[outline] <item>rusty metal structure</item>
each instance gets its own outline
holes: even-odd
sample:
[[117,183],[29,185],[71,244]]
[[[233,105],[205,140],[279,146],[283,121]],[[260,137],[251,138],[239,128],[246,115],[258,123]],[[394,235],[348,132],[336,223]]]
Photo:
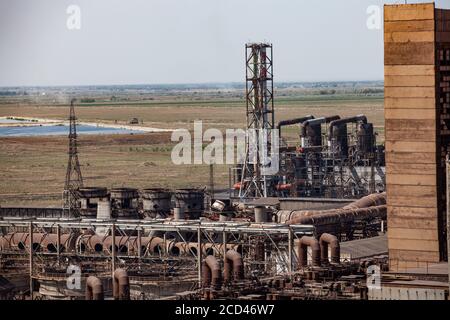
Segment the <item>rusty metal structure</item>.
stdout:
[[271,182],[271,178],[265,171],[270,164],[267,158],[271,151],[271,141],[275,118],[274,111],[273,80],[272,45],[267,43],[250,43],[245,45],[246,55],[246,115],[247,123],[246,146],[246,152],[239,187],[239,198],[267,197]]
[[68,154],[69,156],[65,180],[63,195],[63,209],[67,212],[67,216],[74,216],[78,215],[78,201],[79,197],[78,190],[83,187],[83,181],[78,156],[78,149],[76,125],[76,117],[74,104],[76,100],[72,99],[70,103],[69,120],[69,136],[68,134],[69,141]]
[[[374,129],[373,124],[369,122],[366,116],[362,115],[341,119],[338,115],[318,118],[310,115],[303,117],[279,122],[277,126],[278,130],[291,125],[299,125],[299,140],[293,144],[288,144],[282,135],[279,159],[279,172],[266,178],[266,197],[303,197],[350,198],[358,198],[372,193],[384,191],[386,182],[385,173],[385,151],[383,145],[377,145],[376,138],[377,134]],[[232,197],[242,196],[241,192],[243,185],[240,181],[242,168],[238,167],[230,171],[230,188]]]

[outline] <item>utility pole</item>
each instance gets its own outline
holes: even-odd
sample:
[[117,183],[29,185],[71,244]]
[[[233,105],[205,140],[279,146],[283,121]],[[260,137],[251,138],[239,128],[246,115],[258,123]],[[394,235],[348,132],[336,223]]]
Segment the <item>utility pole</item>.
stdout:
[[79,196],[78,195],[78,189],[84,186],[78,157],[78,150],[76,126],[76,119],[74,107],[74,103],[77,99],[72,99],[70,105],[70,113],[69,117],[70,125],[68,139],[69,137],[69,148],[68,152],[69,156],[67,169],[66,173],[64,190],[63,195],[63,210],[67,212],[67,216],[70,217],[77,214],[78,205],[77,204]]

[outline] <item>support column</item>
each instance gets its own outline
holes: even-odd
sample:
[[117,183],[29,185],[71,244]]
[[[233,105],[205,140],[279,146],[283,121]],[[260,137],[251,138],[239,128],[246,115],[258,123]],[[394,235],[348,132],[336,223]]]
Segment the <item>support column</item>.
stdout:
[[289,253],[288,254],[288,264],[289,262],[288,269],[290,277],[292,277],[293,267],[293,233],[291,228],[289,226],[288,241],[288,249]]
[[450,291],[450,257],[449,259],[450,253],[450,202],[450,159],[448,154],[447,153],[446,162],[446,179],[447,177],[446,190],[447,194],[446,198],[447,204],[446,208],[447,222],[447,254],[448,269],[449,281],[449,293]]
[[33,293],[34,289],[33,282],[33,237],[33,224],[31,221],[29,224],[29,273],[30,281],[29,285],[30,295],[30,299],[33,300]]
[[115,265],[115,259],[116,253],[115,246],[116,248],[115,241],[115,224],[113,223],[111,227],[112,244],[111,257],[111,268],[112,268],[111,272],[111,276],[112,278],[114,277]]
[[60,262],[61,242],[61,228],[59,224],[58,223],[57,230],[57,265],[60,266]]
[[202,256],[201,237],[201,228],[199,227],[197,231],[198,233],[198,237],[197,242],[198,246],[197,253],[198,271],[198,278],[199,288],[201,288],[202,284]]

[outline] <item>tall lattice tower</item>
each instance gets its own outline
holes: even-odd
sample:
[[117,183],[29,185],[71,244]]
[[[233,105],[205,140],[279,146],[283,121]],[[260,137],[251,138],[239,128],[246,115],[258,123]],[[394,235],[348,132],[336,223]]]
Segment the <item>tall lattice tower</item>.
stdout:
[[70,123],[69,136],[69,150],[68,152],[69,156],[64,189],[63,197],[64,202],[63,207],[64,211],[67,211],[68,216],[72,216],[77,214],[78,189],[83,187],[83,181],[79,162],[78,157],[77,142],[76,121],[74,106],[75,99],[72,99],[70,105],[70,112],[69,119]]
[[239,197],[244,198],[268,197],[269,193],[270,176],[265,175],[264,167],[268,165],[264,156],[270,152],[270,133],[274,126],[273,72],[272,55],[273,52],[271,44],[263,43],[250,43],[245,45],[246,57],[246,113],[247,123],[246,154],[242,172],[242,178],[239,193]]

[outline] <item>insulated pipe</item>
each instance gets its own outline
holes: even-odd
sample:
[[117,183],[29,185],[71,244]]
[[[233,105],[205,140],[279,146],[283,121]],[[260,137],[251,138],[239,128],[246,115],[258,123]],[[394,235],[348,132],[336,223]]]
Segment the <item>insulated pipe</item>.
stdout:
[[355,209],[367,207],[383,205],[386,204],[386,192],[382,192],[384,193],[377,193],[368,195],[347,205],[342,208],[344,209]]
[[321,262],[323,263],[327,263],[328,261],[328,247],[330,247],[331,253],[331,262],[334,263],[340,263],[340,245],[339,241],[337,237],[331,234],[325,233],[323,233],[320,238],[319,240],[321,256]]
[[130,289],[129,278],[126,270],[124,269],[119,268],[114,271],[113,278],[113,295],[115,300],[130,300]]
[[277,126],[278,131],[279,130],[284,126],[286,126],[301,123],[308,120],[313,119],[315,118],[311,115],[309,115],[301,118],[298,118],[287,120],[280,121]]
[[303,236],[299,241],[298,246],[298,251],[299,267],[303,267],[307,266],[307,248],[311,246],[312,258],[312,265],[315,266],[319,266],[321,265],[320,256],[321,252],[319,242],[316,238],[307,236]]
[[361,114],[362,115],[357,115],[357,116],[345,118],[332,121],[330,123],[328,130],[328,140],[331,141],[333,135],[333,131],[334,127],[344,124],[351,123],[360,122],[367,123],[367,118],[365,115]]
[[[59,251],[62,252],[70,252],[75,250],[76,246],[76,235],[73,233],[64,233],[66,234],[61,234],[60,239],[60,247]],[[43,242],[43,245],[46,250],[50,252],[56,252],[59,250],[57,249],[58,243],[58,235],[56,234],[48,234],[45,238]]]
[[335,116],[323,117],[314,119],[310,119],[301,123],[300,126],[300,135],[304,137],[305,135],[306,137],[306,131],[308,126],[312,126],[325,123],[329,123],[336,120],[338,120],[341,118],[337,115],[333,115]]
[[203,266],[203,283],[204,287],[209,287],[207,286],[211,285],[213,289],[218,290],[220,289],[222,282],[222,278],[220,265],[218,261],[214,256],[210,255],[204,259]]
[[286,224],[308,224],[317,226],[321,225],[351,222],[357,219],[363,218],[368,219],[379,218],[386,219],[387,205],[381,205],[365,208],[341,210],[334,211],[336,212],[318,214],[310,216],[302,216],[294,218],[286,222]]
[[[10,240],[10,244],[12,248],[17,248],[20,250],[25,250],[30,247],[30,240],[29,233],[14,233]],[[44,241],[45,239],[48,234],[44,233],[33,233],[33,240],[31,241],[33,246],[33,250],[36,251],[40,251],[44,246],[43,247]]]
[[367,207],[376,206],[381,206],[386,204],[386,193],[379,193],[366,196],[347,205],[341,208],[321,210],[310,210],[288,211],[278,211],[277,215],[280,223],[294,224],[292,221],[297,220],[301,218],[308,217],[317,217],[321,215],[337,215],[345,211],[359,209]]
[[244,268],[242,256],[241,254],[234,250],[228,250],[225,255],[224,276],[225,283],[226,282],[230,282],[233,277],[234,279],[235,280],[240,280],[244,278]]
[[86,281],[85,299],[88,300],[103,300],[104,298],[103,284],[99,278],[94,276],[89,276]]

